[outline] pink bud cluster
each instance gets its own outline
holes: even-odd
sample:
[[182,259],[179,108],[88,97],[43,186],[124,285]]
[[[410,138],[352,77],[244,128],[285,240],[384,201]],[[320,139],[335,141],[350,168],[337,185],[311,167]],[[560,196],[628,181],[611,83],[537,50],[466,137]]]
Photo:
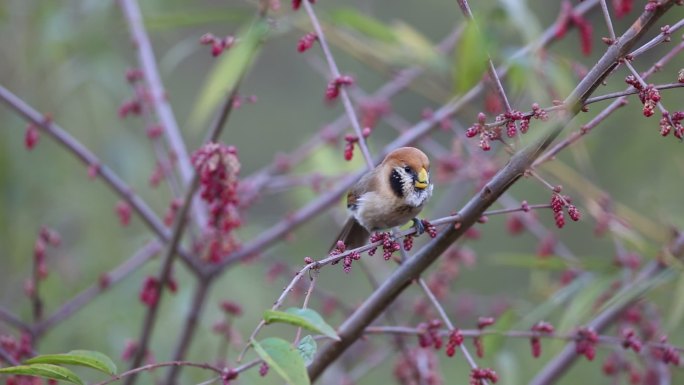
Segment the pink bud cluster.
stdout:
[[[158,301],[160,297],[160,282],[156,277],[152,276],[147,276],[143,282],[142,288],[139,294],[139,298],[142,303],[149,307],[155,306]],[[172,277],[168,277],[166,284],[167,288],[173,293],[177,293],[178,286],[176,280]]]
[[439,335],[439,329],[442,325],[441,320],[435,319],[428,322],[422,322],[416,327],[424,332],[418,334],[418,338],[419,346],[423,348],[427,348],[431,346],[436,350],[440,350],[443,344],[442,338]]
[[116,204],[115,211],[122,226],[128,226],[132,215],[132,209],[129,203],[125,200],[121,200]]
[[660,339],[660,343],[667,346],[661,347],[657,347],[655,346],[651,348],[651,354],[657,359],[661,361],[666,364],[671,364],[678,367],[681,363],[680,352],[674,347],[670,345],[667,345],[667,337],[663,336]]
[[570,26],[574,25],[579,32],[582,52],[586,57],[591,53],[592,45],[592,37],[593,29],[591,23],[581,14],[574,12],[572,5],[568,0],[564,0],[562,4],[562,8],[558,19],[556,23],[555,36],[558,39],[563,38],[567,32]]
[[[8,355],[16,361],[20,362],[33,356],[33,340],[29,332],[26,331],[21,333],[19,340],[9,335],[0,335],[0,345]],[[24,382],[19,382],[21,377],[17,376],[11,376],[7,378],[7,383],[24,384]],[[1,357],[0,362],[4,362]],[[6,364],[10,364],[8,361]],[[10,382],[11,380],[15,382]]]
[[353,157],[354,148],[355,144],[359,141],[358,137],[354,135],[346,135],[344,139],[345,139],[344,157],[346,161],[351,161]]
[[487,380],[493,383],[497,383],[499,378],[497,374],[493,369],[487,368],[475,368],[471,370],[469,385],[483,385]]
[[457,347],[461,346],[463,344],[464,338],[460,329],[455,329],[450,332],[448,341],[446,347],[446,355],[449,357],[453,357],[455,353]]
[[625,82],[640,92],[638,95],[643,106],[642,112],[644,116],[648,117],[652,116],[655,112],[655,108],[657,104],[661,99],[660,93],[652,84],[644,86],[640,80],[633,75],[629,75],[625,78]]
[[340,90],[342,86],[349,86],[353,84],[355,80],[350,76],[346,75],[342,75],[330,81],[327,86],[325,94],[325,99],[330,102],[335,100],[339,96]]
[[[383,254],[383,259],[387,260],[391,259],[393,253],[401,249],[401,245],[393,238],[389,232],[384,232],[380,233],[375,233],[371,235],[370,240],[373,243],[378,242],[382,242]],[[368,251],[369,256],[373,256],[377,250],[377,246]]]
[[621,18],[631,12],[631,11],[633,7],[633,0],[613,0],[612,3],[617,18]]
[[[301,7],[302,0],[292,0],[292,9],[296,11],[297,10]],[[315,0],[309,0],[310,3],[313,4],[315,3]]]
[[230,35],[226,36],[222,38],[216,36],[210,33],[207,33],[200,37],[200,44],[205,45],[211,45],[211,50],[212,56],[217,57],[226,50],[230,48],[235,44],[236,40],[234,36]]
[[381,117],[388,114],[391,110],[391,105],[389,101],[385,100],[367,100],[359,103],[360,117],[360,122],[362,127],[367,127],[371,129],[377,125],[377,123]]
[[500,140],[502,133],[501,125],[506,127],[506,135],[510,138],[515,137],[518,133],[523,134],[527,133],[529,129],[531,119],[538,119],[544,121],[548,120],[548,113],[535,102],[530,113],[524,113],[520,111],[514,110],[498,115],[495,120],[495,124],[490,128],[485,124],[486,116],[482,111],[478,115],[478,121],[466,130],[466,135],[469,139],[479,134],[480,140],[480,148],[485,151],[491,150],[490,140]]
[[684,127],[682,124],[682,120],[684,120],[684,111],[678,111],[671,114],[665,110],[659,123],[660,127],[660,134],[663,136],[667,136],[672,131],[674,131],[674,136],[678,139],[682,140],[684,137]]
[[[480,335],[476,335],[473,340],[473,343],[476,349],[476,353],[479,358],[484,358],[484,345],[482,344],[482,340]],[[493,317],[479,317],[477,327],[480,330],[484,330],[485,328],[494,324],[495,320]]]
[[[353,251],[342,259],[343,263],[343,268],[346,274],[350,272],[353,261],[361,259],[361,253],[357,251]],[[335,247],[330,254],[330,256],[340,255],[346,251],[346,246],[343,241],[339,240]],[[332,263],[333,264],[338,264],[339,260]],[[313,261],[311,258],[311,262],[307,263],[312,263]]]
[[315,33],[311,32],[304,35],[304,36],[299,39],[297,49],[299,53],[304,52],[310,49],[317,40],[318,42],[318,37]]
[[419,347],[415,347],[407,350],[404,354],[399,354],[395,363],[393,373],[398,384],[403,385],[417,385],[418,383],[426,385],[443,385],[443,377],[438,367],[439,361],[438,357],[432,349],[424,349]]
[[234,230],[240,227],[242,223],[238,207],[240,202],[237,192],[239,180],[239,172],[241,167],[235,147],[217,143],[207,143],[196,151],[192,156],[192,162],[200,177],[200,197],[208,204],[210,216],[208,223],[210,239],[209,243],[208,260],[213,263],[217,263],[227,254],[237,249],[241,245],[234,234]]
[[436,238],[437,234],[436,226],[435,226],[428,221],[423,219],[421,222],[422,225],[425,230],[430,237],[431,238]]
[[36,125],[32,123],[28,123],[26,126],[25,137],[24,142],[26,149],[31,150],[35,147],[39,140],[40,135],[38,129]]
[[581,218],[581,214],[577,207],[570,203],[571,201],[568,196],[561,196],[558,192],[554,192],[552,196],[550,204],[553,212],[554,212],[554,217],[555,223],[558,228],[564,227],[565,221],[563,212],[563,208],[567,208],[567,212],[570,217],[573,221],[577,221]]
[[578,355],[584,355],[591,362],[595,357],[595,346],[598,341],[598,334],[594,330],[590,328],[583,327],[577,330],[577,336],[575,350]]
[[554,332],[554,328],[549,322],[541,321],[532,326],[531,331],[538,333],[538,334],[533,336],[530,341],[531,343],[532,354],[534,358],[538,358],[541,354],[541,346],[540,335],[544,334],[548,335]]
[[[56,231],[45,226],[43,226],[40,231],[34,245],[33,256],[37,274],[36,278],[40,281],[48,277],[48,270],[46,260],[46,249],[49,244],[49,246],[58,247],[61,243],[61,237]],[[29,281],[26,286],[31,290],[27,290],[27,294],[30,296],[34,296],[35,282]]]

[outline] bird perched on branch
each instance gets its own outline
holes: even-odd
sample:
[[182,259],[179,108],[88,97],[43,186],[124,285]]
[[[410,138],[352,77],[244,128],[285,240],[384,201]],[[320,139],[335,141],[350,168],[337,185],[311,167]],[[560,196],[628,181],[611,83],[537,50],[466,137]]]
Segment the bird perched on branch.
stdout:
[[339,240],[343,241],[348,249],[360,247],[368,241],[371,232],[377,231],[405,224],[409,219],[413,221],[419,233],[423,231],[422,224],[416,217],[432,194],[433,186],[430,182],[429,175],[429,159],[421,150],[411,147],[403,147],[390,152],[376,168],[367,173],[352,187],[347,196],[347,207],[352,216],[347,221],[335,243]]

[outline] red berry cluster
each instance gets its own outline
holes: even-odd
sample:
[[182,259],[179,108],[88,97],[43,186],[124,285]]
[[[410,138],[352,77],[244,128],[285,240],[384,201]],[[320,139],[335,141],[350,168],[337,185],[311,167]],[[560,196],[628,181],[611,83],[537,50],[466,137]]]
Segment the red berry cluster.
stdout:
[[355,144],[359,141],[358,137],[354,135],[346,135],[344,139],[345,139],[344,158],[348,161],[352,160],[353,156],[354,148]]
[[[484,345],[482,344],[482,340],[480,335],[474,336],[473,342],[476,349],[476,353],[479,358],[484,358]],[[480,330],[484,330],[485,328],[494,324],[495,320],[493,317],[479,317],[477,327]]]
[[25,136],[24,140],[25,146],[28,150],[32,150],[35,147],[39,140],[40,135],[38,129],[36,125],[32,123],[28,123],[26,127]]
[[570,217],[573,221],[578,221],[582,215],[575,205],[570,204],[570,198],[567,196],[561,196],[558,192],[554,192],[552,196],[550,204],[553,212],[554,212],[554,219],[557,227],[561,228],[565,225],[565,221],[563,211],[563,207],[567,208],[567,212]]
[[477,123],[474,124],[466,130],[466,137],[471,138],[479,134],[480,140],[479,147],[484,151],[489,151],[491,148],[490,140],[497,140],[501,138],[501,129],[497,126],[492,129],[488,129],[485,124],[486,120],[486,116],[483,112],[478,113]]
[[[147,276],[143,282],[143,286],[139,294],[139,297],[142,303],[150,307],[154,306],[159,299],[160,295],[160,283],[157,278],[152,276]],[[166,284],[167,288],[173,293],[177,292],[178,286],[176,280],[172,277],[168,277]]]
[[[45,256],[46,248],[49,245],[55,247],[59,246],[61,243],[61,237],[56,231],[44,226],[40,230],[38,237],[35,241],[33,255],[35,264],[37,271],[37,280],[44,280],[48,275],[48,270]],[[35,282],[31,282],[26,286],[32,289],[26,293],[30,296],[34,295]]]
[[[0,346],[7,355],[16,361],[19,362],[34,356],[33,351],[33,341],[30,333],[25,331],[21,333],[19,340],[9,335],[0,335]],[[38,377],[18,376],[7,376],[5,384],[8,385],[42,385],[42,381]],[[2,356],[0,356],[0,363],[3,362],[9,365],[13,363],[3,360]]]
[[344,257],[343,264],[343,268],[345,272],[345,273],[349,273],[351,270],[352,263],[354,260],[358,260],[362,257],[361,256],[360,252],[356,251],[353,251],[348,255]]
[[438,367],[439,359],[433,350],[429,349],[423,349],[419,347],[415,347],[407,350],[404,354],[399,354],[395,363],[393,373],[398,384],[403,385],[417,385],[419,379],[421,384],[430,385],[443,385],[443,377],[441,372]]
[[428,221],[423,219],[421,222],[425,230],[430,237],[431,238],[436,238],[437,235],[437,231],[435,226]]
[[663,336],[660,339],[661,344],[665,344],[667,346],[661,347],[657,347],[655,346],[651,348],[651,353],[655,358],[660,360],[666,364],[671,364],[675,366],[679,366],[681,362],[680,353],[676,348],[672,346],[667,344],[667,337]]
[[262,377],[266,376],[268,373],[269,367],[267,363],[263,361],[259,369],[259,375]]
[[449,357],[453,357],[458,346],[462,345],[464,338],[462,334],[460,329],[455,329],[450,332],[448,341],[446,347],[446,355]]
[[413,234],[409,234],[405,236],[403,240],[403,246],[404,250],[409,251],[412,249],[413,245],[413,238],[414,238]]
[[593,329],[584,327],[577,330],[576,341],[576,348],[575,350],[578,355],[583,355],[590,361],[594,360],[595,354],[595,346],[598,341],[598,335]]
[[232,47],[236,40],[234,36],[230,35],[220,38],[210,33],[207,33],[200,37],[200,44],[205,45],[211,45],[211,50],[212,56],[216,57],[226,50]]
[[442,338],[439,335],[439,329],[442,325],[441,320],[435,319],[429,322],[425,322],[421,323],[417,326],[418,329],[424,331],[420,334],[418,334],[418,341],[420,347],[425,348],[432,346],[436,350],[440,350],[443,344]]
[[122,226],[127,226],[130,222],[131,217],[132,213],[132,209],[130,205],[127,201],[121,200],[116,204],[115,211]]
[[652,12],[656,10],[660,5],[658,2],[658,0],[648,0],[647,4],[645,5],[644,10],[647,12]]
[[[383,252],[383,256],[385,260],[391,259],[393,253],[401,249],[401,245],[393,238],[389,232],[385,232],[381,233],[375,233],[371,235],[370,240],[373,243],[378,242],[382,242]],[[377,250],[377,247],[368,250],[368,255],[373,256]]]
[[353,85],[354,81],[352,77],[347,75],[342,75],[330,81],[327,86],[325,94],[325,99],[328,101],[334,101],[339,96],[340,90],[342,86],[348,86]]
[[304,35],[304,36],[299,39],[297,49],[299,53],[309,50],[318,39],[318,37],[315,33],[311,32]]
[[209,261],[215,263],[220,261],[223,255],[233,251],[239,247],[239,242],[235,237],[233,231],[242,224],[238,208],[240,201],[237,193],[239,172],[241,167],[235,147],[217,143],[207,143],[196,151],[192,156],[192,162],[200,177],[200,197],[209,204],[210,217],[208,225],[210,238],[208,257]]
[[135,97],[135,98],[125,101],[121,104],[118,110],[118,116],[123,119],[131,115],[140,115],[142,112],[142,104],[139,98]]
[[[292,6],[293,10],[298,10],[301,6],[302,0],[292,0]],[[315,0],[309,0],[310,3],[313,4],[315,3]]]
[[631,86],[635,89],[639,91],[639,96],[640,100],[643,105],[643,109],[642,112],[644,116],[649,117],[653,115],[656,107],[661,98],[659,91],[651,84],[644,87],[641,81],[633,75],[629,75],[625,78],[625,82]]
[[636,335],[634,329],[630,328],[626,328],[622,330],[622,339],[623,337],[622,344],[623,348],[628,349],[632,349],[636,353],[640,353],[642,346],[641,342]]
[[674,128],[674,136],[680,140],[684,138],[684,127],[682,124],[682,120],[684,120],[684,111],[678,111],[672,114],[666,111],[665,110],[659,123],[660,127],[660,134],[663,136],[667,136]]
[[484,384],[488,380],[494,383],[498,382],[499,378],[497,374],[493,369],[487,368],[475,368],[471,370],[470,381],[470,385],[480,385]]
[[174,199],[170,202],[169,207],[164,217],[164,224],[169,227],[172,225],[175,219],[178,210],[181,206],[183,202],[182,201],[181,199],[177,198],[175,199]]
[[228,369],[226,368],[222,374],[221,377],[223,385],[229,385],[231,380],[237,379],[239,375],[239,372],[234,369]]
[[563,0],[562,7],[558,20],[556,24],[555,35],[557,39],[563,38],[567,32],[568,28],[572,25],[576,27],[579,33],[582,50],[583,54],[588,56],[591,52],[592,46],[592,35],[593,29],[590,22],[581,15],[581,14],[574,12],[572,5],[568,0]]
[[532,326],[531,331],[538,333],[532,337],[530,341],[531,343],[532,354],[534,358],[538,358],[541,354],[541,347],[540,334],[550,334],[554,332],[554,328],[549,322],[541,321]]
[[360,116],[360,123],[362,127],[372,128],[376,126],[379,119],[383,116],[387,114],[391,111],[391,104],[386,100],[366,100],[359,103]]
[[242,315],[242,306],[237,303],[229,300],[225,300],[220,303],[220,307],[225,313],[234,317],[238,317]]
[[620,18],[631,12],[633,5],[633,0],[613,0],[612,3],[617,18]]

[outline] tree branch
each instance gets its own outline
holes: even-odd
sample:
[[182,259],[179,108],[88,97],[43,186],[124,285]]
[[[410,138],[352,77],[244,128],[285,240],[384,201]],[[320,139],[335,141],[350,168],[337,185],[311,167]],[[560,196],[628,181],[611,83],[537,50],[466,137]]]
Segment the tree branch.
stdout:
[[[364,329],[415,279],[428,267],[455,241],[471,226],[492,203],[523,175],[545,148],[563,131],[565,123],[551,128],[541,137],[512,156],[508,164],[495,175],[464,207],[459,213],[462,219],[458,228],[450,227],[422,249],[400,267],[338,328],[339,342],[332,342],[322,348],[308,369],[310,378],[314,380],[354,342],[362,335]],[[615,45],[610,46],[604,55],[568,97],[565,101],[568,113],[566,122],[580,111],[582,104],[601,83],[615,66],[618,60],[623,57],[646,31],[674,4],[669,0],[652,12],[645,12],[618,41]]]

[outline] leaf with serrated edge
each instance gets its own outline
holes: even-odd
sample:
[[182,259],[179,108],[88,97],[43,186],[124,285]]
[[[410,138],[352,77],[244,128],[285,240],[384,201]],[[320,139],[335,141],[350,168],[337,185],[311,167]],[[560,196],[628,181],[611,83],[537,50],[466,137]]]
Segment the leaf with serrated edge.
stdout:
[[316,342],[311,335],[306,335],[308,336],[303,337],[299,343],[297,348],[304,361],[305,365],[308,367],[312,362],[314,357],[317,350],[317,346]]
[[74,373],[70,370],[57,365],[47,364],[32,364],[30,365],[23,365],[4,368],[0,369],[0,374],[21,375],[32,376],[63,381],[79,385],[84,385],[84,382]]
[[311,309],[289,308],[285,311],[266,310],[264,313],[264,319],[267,324],[277,322],[290,324],[323,334],[335,340],[340,340],[335,331],[331,326],[327,324],[323,318],[315,311]]
[[107,356],[99,352],[84,350],[74,350],[65,354],[53,354],[36,356],[24,362],[27,364],[41,364],[68,365],[72,365],[88,367],[110,375],[116,374],[117,368],[111,359]]
[[307,373],[304,361],[296,348],[291,345],[288,341],[278,338],[271,337],[258,342],[251,338],[251,343],[259,357],[263,360],[290,385],[310,385],[310,380]]

